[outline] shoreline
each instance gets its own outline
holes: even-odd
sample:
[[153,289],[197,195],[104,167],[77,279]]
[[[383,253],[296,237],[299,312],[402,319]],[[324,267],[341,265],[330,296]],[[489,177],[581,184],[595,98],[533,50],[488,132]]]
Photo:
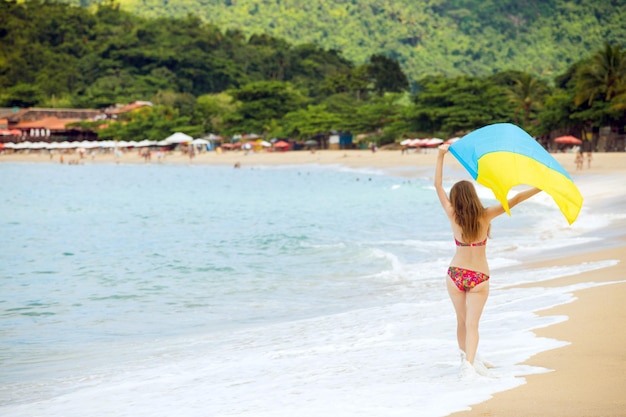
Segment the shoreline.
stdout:
[[[226,151],[219,153],[214,151],[197,153],[193,159],[179,151],[172,151],[159,160],[154,151],[150,161],[146,162],[137,149],[126,151],[119,159],[111,152],[97,152],[93,158],[89,153],[82,158],[75,152],[61,154],[57,153],[51,154],[37,151],[16,153],[0,152],[0,162],[18,162],[59,163],[59,158],[62,154],[66,165],[71,159],[85,165],[96,163],[171,164],[196,164],[233,165],[238,161],[243,167],[263,165],[337,164],[355,168],[396,168],[405,167],[422,168],[426,167],[433,168],[436,161],[437,148],[428,148],[419,152],[413,151],[403,154],[398,150],[380,150],[373,152],[366,150],[318,150],[314,152],[304,150],[281,152],[265,152]],[[626,153],[595,153],[589,169],[586,164],[582,170],[575,170],[574,153],[555,153],[551,155],[573,176],[579,173],[586,174],[617,172],[626,172]],[[446,158],[446,165],[462,166],[453,158]]]
[[[608,225],[589,229],[585,235],[600,239],[597,244],[576,245],[567,254],[562,248],[545,253],[538,259],[524,259],[524,268],[577,265],[587,262],[617,260],[617,264],[609,267],[545,281],[517,286],[547,287],[552,286],[563,287],[582,282],[602,284],[573,292],[576,301],[534,313],[540,315],[566,315],[567,321],[532,331],[538,336],[569,342],[567,346],[542,352],[532,357],[524,363],[551,370],[545,373],[524,376],[526,383],[513,389],[494,394],[491,399],[473,406],[467,411],[450,414],[455,417],[523,417],[539,415],[546,417],[623,415],[626,405],[622,392],[626,384],[626,354],[622,351],[626,343],[626,271],[626,218],[615,216],[607,218]],[[81,160],[75,155],[65,155],[65,166],[69,159],[77,159],[80,165],[105,163],[142,164],[235,165],[238,161],[243,169],[258,166],[287,166],[311,164],[344,166],[356,169],[376,169],[392,175],[432,177],[437,154],[435,149],[420,153],[403,154],[399,151],[340,150],[336,151],[323,150],[312,153],[308,151],[255,153],[227,152],[220,154],[213,152],[199,154],[193,159],[181,154],[170,155],[160,162],[154,159],[147,163],[136,151],[127,153],[118,162],[113,154],[88,156]],[[626,153],[594,153],[590,168],[575,171],[574,154],[552,154],[579,185],[585,198],[585,207],[597,214],[615,214],[616,207],[622,207],[626,197],[620,190],[626,178]],[[33,154],[0,154],[0,166],[4,163],[59,163],[58,156]],[[444,176],[452,170],[463,172],[461,165],[453,158],[446,158]]]

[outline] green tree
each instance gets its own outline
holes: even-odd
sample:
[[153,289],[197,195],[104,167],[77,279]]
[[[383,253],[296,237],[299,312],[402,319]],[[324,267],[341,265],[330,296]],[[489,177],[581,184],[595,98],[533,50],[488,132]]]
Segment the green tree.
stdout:
[[487,78],[471,77],[458,77],[450,80],[444,77],[428,77],[420,81],[420,88],[415,97],[415,105],[406,112],[405,117],[409,130],[415,132],[427,132],[434,135],[458,135],[488,124],[511,121],[512,115],[512,109],[503,87],[497,85],[491,80]]
[[6,89],[6,91],[0,94],[0,101],[2,106],[11,107],[29,107],[37,105],[43,100],[44,96],[39,86],[21,83]]
[[227,92],[239,103],[236,113],[225,116],[225,122],[228,126],[227,131],[234,133],[262,133],[267,132],[272,121],[279,120],[288,113],[302,107],[306,102],[306,98],[288,82],[262,81],[248,84],[240,88]]
[[159,91],[151,100],[153,104],[167,106],[178,110],[179,115],[182,116],[190,117],[194,114],[196,103],[196,99],[191,93],[178,93],[171,91]]
[[368,96],[368,92],[372,90],[372,82],[367,65],[362,65],[349,70],[345,70],[329,75],[324,81],[321,90],[323,94],[330,95],[344,93],[351,93],[356,101],[366,100]]
[[237,104],[234,102],[233,97],[226,93],[217,94],[203,95],[197,98],[193,120],[194,124],[201,125],[204,133],[221,133],[225,126],[224,121],[227,115],[237,112]]
[[367,102],[359,104],[343,114],[343,122],[340,126],[342,130],[349,131],[354,134],[367,133],[382,133],[384,128],[395,121],[400,115],[402,107],[398,102],[403,99],[403,94],[392,93],[388,93],[383,96],[377,96]]
[[536,120],[537,115],[542,108],[545,98],[549,92],[549,88],[546,82],[526,73],[521,73],[518,77],[514,79],[514,85],[509,88],[507,92],[510,101],[514,107],[514,122],[520,125],[524,129],[532,134],[538,123]]
[[[612,45],[606,42],[603,48],[597,52],[588,60],[584,60],[578,64],[569,85],[575,89],[574,101],[575,109],[570,115],[570,119],[574,121],[580,126],[582,131],[588,130],[588,126],[597,127],[604,125],[616,126],[618,124],[626,123],[626,117],[617,104],[621,95],[626,90],[626,55],[619,45]],[[609,144],[613,138],[609,138]]]
[[341,122],[341,118],[337,114],[328,112],[324,105],[310,105],[305,109],[303,108],[286,114],[282,121],[283,127],[282,132],[274,132],[279,136],[294,136],[300,138],[304,138],[313,136],[317,134],[325,134],[331,130],[337,129]]
[[579,105],[585,102],[590,105],[597,99],[609,102],[616,96],[623,92],[626,85],[626,54],[622,50],[620,45],[612,45],[607,42],[602,50],[593,55],[589,61],[579,67],[576,77],[576,85],[577,93],[575,99],[575,104]]
[[399,93],[408,90],[409,86],[409,81],[397,62],[381,54],[377,54],[371,56],[367,69],[369,74],[373,81],[373,87],[376,93],[381,96],[386,92],[392,92]]

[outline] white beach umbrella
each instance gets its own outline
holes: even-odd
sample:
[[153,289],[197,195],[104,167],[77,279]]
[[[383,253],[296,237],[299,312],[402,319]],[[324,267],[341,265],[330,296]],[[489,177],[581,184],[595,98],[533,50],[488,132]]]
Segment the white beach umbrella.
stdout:
[[165,139],[169,144],[183,143],[187,143],[192,141],[193,139],[192,137],[181,132],[177,132]]
[[424,146],[435,146],[439,145],[444,142],[443,139],[437,138],[430,138],[432,139],[428,139],[424,144]]
[[140,141],[135,144],[135,147],[147,147],[156,145],[158,143],[155,141],[151,141],[146,139],[141,141]]
[[209,140],[201,138],[196,138],[198,139],[194,139],[191,143],[195,145],[204,145],[212,143]]
[[82,141],[81,144],[82,147],[87,149],[91,149],[96,148],[100,146],[98,142],[96,141]]
[[23,142],[19,143],[15,146],[15,149],[31,149],[32,147],[32,142],[28,141]]
[[111,140],[106,140],[104,141],[98,142],[100,147],[105,148],[115,148],[116,144],[115,145],[115,141]]

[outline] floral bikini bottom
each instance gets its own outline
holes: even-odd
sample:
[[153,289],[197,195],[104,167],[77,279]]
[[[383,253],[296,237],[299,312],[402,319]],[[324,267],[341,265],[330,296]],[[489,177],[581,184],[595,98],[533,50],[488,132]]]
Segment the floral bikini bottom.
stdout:
[[460,291],[468,291],[472,289],[477,285],[481,283],[489,280],[489,276],[483,273],[462,268],[453,266],[450,266],[448,270],[448,275],[452,280]]

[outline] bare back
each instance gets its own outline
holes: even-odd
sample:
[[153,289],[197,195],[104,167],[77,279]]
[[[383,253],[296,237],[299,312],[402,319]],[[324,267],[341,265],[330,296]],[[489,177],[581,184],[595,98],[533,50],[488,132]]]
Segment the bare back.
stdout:
[[[479,246],[456,246],[456,251],[449,265],[480,272],[490,276],[489,268],[486,256],[486,244]],[[481,226],[480,234],[481,238],[475,242],[465,242],[462,237],[462,228],[454,221],[453,217],[449,218],[453,233],[454,238],[458,241],[467,244],[485,241],[487,239],[489,228],[489,222],[486,217],[480,221]]]

